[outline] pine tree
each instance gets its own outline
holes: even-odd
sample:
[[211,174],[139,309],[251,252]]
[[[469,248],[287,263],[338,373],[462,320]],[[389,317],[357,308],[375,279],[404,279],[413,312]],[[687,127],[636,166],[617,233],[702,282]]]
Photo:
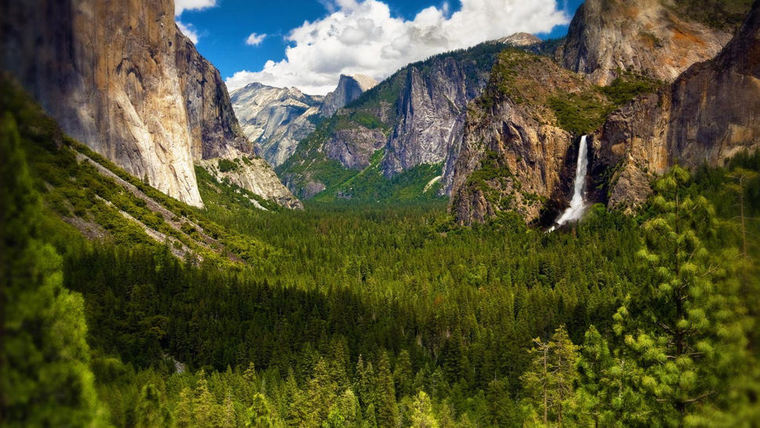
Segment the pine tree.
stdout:
[[193,400],[193,395],[192,390],[188,387],[184,387],[180,392],[179,399],[174,410],[175,424],[176,428],[188,428],[196,426],[194,419]]
[[623,339],[630,355],[626,370],[641,374],[634,382],[633,389],[652,407],[651,422],[679,426],[695,421],[700,407],[708,398],[727,396],[726,388],[732,378],[741,374],[736,371],[746,365],[746,321],[743,304],[736,294],[737,284],[734,276],[726,269],[730,262],[718,252],[709,252],[702,241],[715,232],[714,210],[704,197],[691,197],[685,189],[691,177],[685,170],[675,166],[671,172],[655,184],[657,194],[652,202],[657,215],[644,224],[644,248],[638,253],[645,267],[653,276],[651,283],[643,284],[615,316],[615,330]]
[[395,427],[399,425],[399,416],[393,379],[390,369],[390,365],[387,353],[382,351],[378,364],[376,380],[377,418],[377,423],[380,428]]
[[172,425],[171,415],[166,406],[163,394],[152,384],[147,384],[142,389],[140,393],[135,411],[135,428],[148,428],[161,426],[166,427]]
[[562,426],[566,411],[574,406],[574,391],[573,386],[577,378],[577,372],[576,368],[578,347],[572,343],[564,326],[559,326],[549,341],[544,343],[539,337],[534,339],[534,347],[530,352],[533,357],[530,367],[521,378],[525,390],[532,401],[528,404],[533,408],[538,407],[542,424],[547,425],[551,422]]
[[424,391],[420,391],[414,398],[412,405],[411,423],[411,427],[418,428],[438,428],[439,426],[434,414],[431,401],[428,395]]
[[0,415],[0,424],[7,426],[78,426],[102,423],[103,414],[94,389],[94,377],[89,366],[90,350],[86,341],[87,329],[84,314],[84,304],[81,295],[69,291],[62,286],[62,260],[52,246],[43,243],[39,228],[42,208],[26,162],[15,120],[9,112],[0,119]]
[[393,374],[397,396],[400,398],[412,394],[412,386],[414,379],[414,375],[408,350],[402,350],[397,358]]
[[207,427],[219,427],[223,426],[223,410],[217,402],[215,397],[210,391],[208,387],[208,382],[205,377],[205,373],[202,369],[199,375],[200,379],[195,389],[193,403],[193,420],[198,426]]
[[276,426],[275,419],[272,412],[271,407],[266,397],[260,393],[256,393],[253,397],[251,406],[247,410],[246,414],[247,416],[246,427],[261,428],[271,428]]

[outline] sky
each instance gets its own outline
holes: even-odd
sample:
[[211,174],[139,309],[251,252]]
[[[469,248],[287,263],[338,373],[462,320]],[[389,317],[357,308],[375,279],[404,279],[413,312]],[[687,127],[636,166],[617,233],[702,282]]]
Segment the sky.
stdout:
[[175,0],[175,19],[183,32],[194,41],[199,51],[219,69],[230,91],[256,81],[275,87],[296,87],[308,94],[322,95],[334,89],[341,74],[365,74],[380,81],[405,65],[439,53],[471,46],[518,32],[532,33],[544,39],[564,36],[573,13],[584,0],[261,0]]

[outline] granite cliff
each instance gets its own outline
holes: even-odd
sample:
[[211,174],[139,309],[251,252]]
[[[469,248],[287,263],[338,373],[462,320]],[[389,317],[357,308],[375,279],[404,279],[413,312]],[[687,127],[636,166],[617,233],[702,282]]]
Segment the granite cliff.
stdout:
[[756,2],[747,19],[736,35],[716,58],[693,66],[679,77],[675,82],[656,93],[642,97],[612,114],[604,125],[594,136],[594,180],[605,187],[606,192],[598,196],[599,201],[607,201],[613,208],[634,209],[644,202],[650,193],[649,183],[654,176],[662,173],[675,163],[692,168],[703,165],[720,166],[726,160],[740,152],[760,150],[760,2]]
[[587,0],[578,10],[570,26],[565,42],[557,51],[557,59],[566,68],[587,75],[595,84],[608,85],[623,72],[636,72],[664,81],[671,82],[694,63],[712,59],[732,37],[734,29],[741,21],[749,8],[750,0],[729,1],[711,0],[697,2],[690,0]]
[[539,218],[547,202],[553,198],[559,201],[572,179],[572,172],[577,156],[573,135],[566,129],[552,105],[554,100],[560,97],[584,96],[602,102],[603,96],[595,92],[589,82],[577,74],[561,68],[549,58],[515,50],[508,50],[502,53],[491,74],[489,85],[481,96],[469,106],[462,147],[453,169],[451,210],[460,224],[482,222],[500,212],[515,211],[529,222]]
[[316,127],[315,125],[324,97],[307,95],[295,88],[276,88],[256,83],[252,83],[231,93],[231,101],[242,127],[244,133],[257,147],[258,153],[262,156],[273,166],[279,166],[293,154],[299,141],[309,135]]
[[[113,161],[130,173],[144,179],[161,191],[191,205],[202,206],[194,169],[194,162],[215,157],[251,156],[252,147],[242,134],[232,109],[226,89],[216,69],[198,54],[191,42],[181,34],[174,21],[174,5],[172,0],[103,2],[92,0],[36,0],[24,2],[0,0],[0,66],[17,78],[50,115],[60,123],[64,131]],[[277,193],[282,189],[270,188],[270,192]]]
[[[458,156],[468,103],[477,97],[487,85],[489,74],[499,52],[505,48],[504,44],[490,42],[465,50],[438,55],[428,60],[408,65],[373,88],[320,124],[314,132],[300,143],[293,157],[276,169],[293,192],[302,197],[308,198],[325,191],[332,197],[351,199],[359,198],[360,188],[377,187],[393,180],[408,181],[404,174],[414,176],[413,181],[421,183],[416,196],[421,195],[426,184],[436,177],[444,176],[443,187],[438,186],[433,193],[446,192],[454,159]],[[385,197],[373,192],[372,200]],[[525,37],[519,37],[520,43],[526,43]]]
[[[577,11],[567,38],[554,53],[558,63],[570,72],[547,63],[534,70],[527,64],[542,61],[541,57],[525,57],[513,64],[503,79],[504,58],[494,67],[489,88],[470,108],[465,127],[465,141],[455,167],[451,211],[460,223],[482,222],[502,211],[516,211],[528,222],[548,223],[567,204],[580,134],[591,134],[590,175],[587,185],[588,199],[618,208],[634,208],[647,200],[651,179],[677,163],[693,168],[706,163],[716,166],[739,151],[758,149],[758,101],[756,25],[751,17],[757,14],[757,3],[749,19],[732,39],[732,34],[749,8],[748,1],[725,2],[709,1],[695,9],[689,0],[589,0]],[[551,83],[568,72],[586,82],[556,91]],[[521,89],[533,81],[532,97]],[[546,89],[554,93],[547,97],[535,97]],[[553,113],[553,117],[534,113],[542,109]],[[547,125],[553,125],[556,132],[546,133]]]

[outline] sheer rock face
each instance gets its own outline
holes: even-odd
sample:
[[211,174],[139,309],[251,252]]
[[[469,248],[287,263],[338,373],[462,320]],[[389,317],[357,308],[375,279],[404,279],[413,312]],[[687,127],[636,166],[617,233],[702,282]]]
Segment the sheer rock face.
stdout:
[[243,153],[253,153],[253,146],[244,135],[233,110],[227,90],[218,70],[198,53],[191,41],[179,31],[176,31],[176,64],[180,79],[180,84],[185,104],[189,129],[191,136],[193,157],[197,160],[224,157],[233,157]]
[[[554,111],[547,107],[549,98],[560,93],[570,93],[589,90],[590,85],[586,80],[572,72],[559,68],[551,59],[514,51],[502,54],[492,73],[489,85],[482,96],[470,105],[465,126],[463,143],[453,171],[452,198],[450,208],[459,223],[467,225],[485,220],[503,211],[515,211],[529,222],[538,220],[546,203],[561,204],[571,190],[574,168],[577,158],[577,146],[572,135],[559,127]],[[502,89],[506,86],[512,88],[508,94]]]
[[386,142],[386,136],[378,129],[368,129],[363,127],[340,130],[336,131],[334,135],[325,143],[323,149],[327,158],[339,161],[346,168],[358,170],[364,169],[370,165],[370,160],[374,152],[384,147]]
[[203,206],[194,171],[194,162],[209,157],[234,156],[251,151],[251,147],[242,135],[232,111],[226,89],[218,73],[180,32],[174,22],[173,0],[104,2],[93,0],[32,0],[26,1],[0,0],[0,55],[2,68],[14,75],[22,84],[61,125],[64,131],[113,161],[135,176],[146,179],[156,188],[190,205]]
[[677,0],[587,0],[578,10],[570,26],[565,45],[558,50],[557,58],[563,66],[574,71],[588,75],[593,83],[606,86],[616,78],[619,70],[631,71],[644,74],[670,83],[693,64],[713,58],[730,39],[732,34],[730,29],[717,29],[695,21],[678,12]]
[[258,152],[272,165],[276,167],[284,162],[294,153],[299,141],[307,136],[316,129],[313,121],[317,118],[324,98],[319,96],[312,96],[304,94],[296,88],[275,88],[257,83],[253,83],[232,92],[231,97],[232,104],[246,136],[257,145]]
[[377,85],[376,81],[370,77],[358,74],[353,76],[341,75],[339,81],[337,88],[332,92],[326,95],[323,103],[320,109],[320,114],[325,117],[330,117],[336,113],[339,109],[349,104],[357,99],[365,92]]
[[382,166],[384,173],[388,177],[422,164],[434,164],[444,162],[449,154],[458,154],[461,144],[467,104],[483,91],[487,82],[485,74],[478,79],[468,79],[463,64],[451,56],[433,62],[429,72],[423,73],[417,66],[410,66],[407,71],[406,84],[399,107],[399,119],[388,140],[386,156]]
[[605,171],[615,171],[607,187],[608,204],[616,208],[632,209],[643,203],[650,194],[649,183],[654,176],[662,173],[675,163],[692,168],[705,164],[717,166],[743,150],[760,150],[760,2],[756,2],[747,20],[734,38],[714,60],[694,65],[670,86],[658,93],[640,98],[613,114],[594,138],[595,160],[595,180],[600,183]]

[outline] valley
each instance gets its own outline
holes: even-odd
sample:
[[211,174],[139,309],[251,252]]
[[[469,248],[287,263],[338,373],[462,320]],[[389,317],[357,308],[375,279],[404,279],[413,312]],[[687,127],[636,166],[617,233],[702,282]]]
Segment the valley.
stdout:
[[698,11],[688,0],[587,0],[568,23],[567,36],[554,40],[520,32],[413,62],[379,79],[343,70],[335,75],[336,88],[322,96],[254,81],[228,92],[220,71],[199,53],[172,1],[127,1],[110,8],[97,0],[31,1],[22,5],[0,0],[0,49],[0,243],[0,426],[174,427],[484,427],[753,426],[760,421],[760,332],[760,119],[760,0],[707,1]]

